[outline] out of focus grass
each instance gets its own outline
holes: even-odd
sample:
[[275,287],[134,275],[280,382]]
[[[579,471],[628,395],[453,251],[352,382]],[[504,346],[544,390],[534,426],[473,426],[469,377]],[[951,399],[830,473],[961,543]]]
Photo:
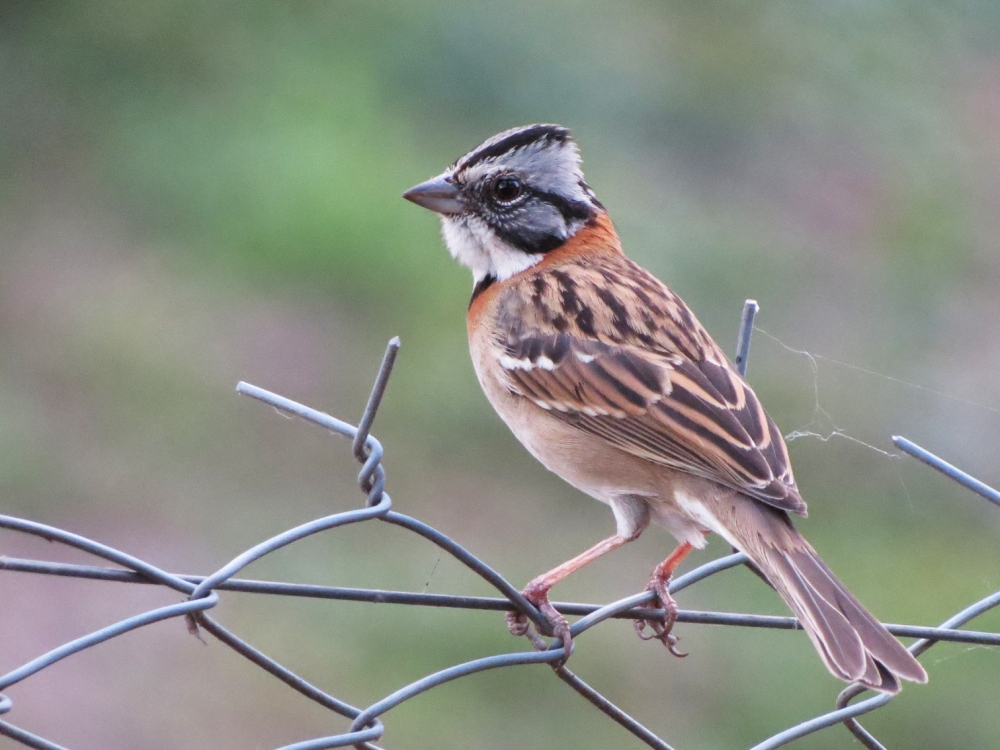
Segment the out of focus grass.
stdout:
[[[231,386],[245,378],[350,419],[359,413],[386,338],[399,333],[405,345],[375,432],[386,446],[391,491],[399,507],[441,527],[520,583],[608,533],[610,516],[535,465],[490,413],[467,360],[462,317],[471,281],[444,252],[433,218],[400,200],[399,194],[499,129],[532,121],[558,121],[575,129],[590,182],[612,212],[629,253],[680,291],[723,345],[731,344],[743,298],[761,300],[760,326],[788,346],[756,334],[750,378],[783,429],[818,432],[790,443],[797,476],[812,509],[803,530],[863,600],[886,621],[934,623],[1000,584],[999,514],[914,463],[884,455],[890,434],[903,433],[995,483],[1000,414],[1000,293],[1000,10],[991,3],[877,3],[617,3],[395,3],[7,3],[0,10],[0,497],[3,509],[82,531],[181,573],[206,571],[278,529],[360,501],[347,445],[234,397]],[[330,731],[330,718],[213,645],[206,652],[174,622],[75,658],[14,690],[14,720],[72,747],[131,748],[272,746]],[[743,747],[830,705],[837,690],[805,639],[793,634],[683,627],[688,660],[676,661],[635,639],[628,624],[611,624],[587,636],[574,658],[581,673],[680,749]],[[497,616],[229,597],[218,616],[322,686],[360,705],[411,679],[464,658],[515,647]],[[408,747],[619,746],[630,740],[539,668],[464,680],[392,713],[386,743]],[[944,645],[928,656],[931,686],[912,689],[868,723],[892,745],[909,748],[992,747],[996,737],[996,651]],[[420,541],[377,525],[324,535],[258,564],[250,574],[348,585],[486,592],[475,579]],[[7,575],[0,579],[0,671],[155,599],[157,594]],[[563,585],[558,598],[600,601],[635,591],[671,541],[657,530]],[[737,572],[685,593],[682,606],[782,613],[782,606],[753,576]],[[0,553],[48,557],[65,553],[4,534]],[[843,748],[844,731],[834,729],[802,746]]]

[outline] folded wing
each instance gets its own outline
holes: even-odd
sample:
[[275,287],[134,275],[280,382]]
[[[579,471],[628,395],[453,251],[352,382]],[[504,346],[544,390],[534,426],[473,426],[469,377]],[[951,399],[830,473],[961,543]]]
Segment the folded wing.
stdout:
[[560,419],[627,452],[650,461],[704,477],[780,509],[805,514],[806,507],[797,490],[782,436],[747,384],[729,365],[704,359],[696,361],[683,354],[622,343],[611,343],[568,333],[523,329],[506,334],[500,364],[508,377],[508,387]]

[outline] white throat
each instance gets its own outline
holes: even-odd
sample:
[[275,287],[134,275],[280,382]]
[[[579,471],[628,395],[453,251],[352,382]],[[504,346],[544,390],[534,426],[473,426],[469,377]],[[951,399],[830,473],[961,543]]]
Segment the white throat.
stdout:
[[542,260],[545,255],[527,253],[503,241],[480,219],[474,215],[452,216],[441,215],[442,231],[447,246],[451,254],[457,261],[472,270],[475,285],[487,277],[502,281],[533,266]]

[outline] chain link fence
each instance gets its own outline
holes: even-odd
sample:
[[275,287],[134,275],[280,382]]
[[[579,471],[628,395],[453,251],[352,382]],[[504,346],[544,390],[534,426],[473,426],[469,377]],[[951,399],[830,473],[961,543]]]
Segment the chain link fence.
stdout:
[[[344,732],[285,745],[278,750],[314,750],[341,747],[376,748],[386,729],[381,718],[398,705],[441,684],[486,670],[534,664],[549,664],[557,677],[641,742],[659,750],[673,750],[668,743],[594,689],[566,666],[567,658],[559,641],[550,642],[541,636],[552,636],[548,621],[502,575],[445,534],[415,518],[396,512],[387,491],[382,446],[370,433],[400,346],[395,338],[389,344],[359,425],[355,426],[255,386],[240,382],[236,391],[351,440],[354,458],[362,465],[358,480],[367,501],[363,507],[339,512],[290,529],[255,545],[209,576],[180,576],[163,570],[146,561],[69,531],[14,517],[0,515],[0,527],[79,549],[117,567],[66,564],[40,560],[0,557],[2,571],[163,586],[185,595],[184,602],[152,609],[63,644],[0,677],[1,692],[65,658],[136,629],[170,618],[185,618],[192,634],[208,633],[308,699],[351,722]],[[458,664],[408,684],[368,707],[358,708],[311,684],[214,620],[209,613],[227,590],[255,594],[450,608],[523,612],[535,626],[528,636],[535,650],[504,653]],[[296,584],[284,582],[243,580],[235,577],[244,567],[276,550],[323,531],[345,525],[378,521],[399,526],[423,537],[473,571],[496,589],[500,597],[475,597]],[[866,689],[852,684],[839,693],[835,709],[778,733],[754,746],[751,750],[773,750],[815,732],[843,723],[867,749],[885,749],[856,719],[889,703],[893,696],[882,694],[852,704]],[[898,636],[917,639],[908,649],[918,657],[941,640],[1000,647],[1000,633],[958,629],[1000,603],[1000,591],[975,602],[937,627],[887,624],[888,630]],[[605,605],[554,603],[562,614],[579,617],[571,626],[574,639],[609,618],[644,619],[663,617],[664,611],[650,608],[653,592],[644,592]],[[794,630],[801,629],[795,618],[719,612],[680,610],[676,621],[683,623]],[[999,506],[1000,493],[903,437],[892,438],[898,448]],[[738,552],[710,562],[672,581],[670,591],[674,594],[700,581],[748,561]],[[757,303],[748,300],[744,308],[736,356],[737,367],[745,372]],[[0,719],[0,734],[26,747],[53,750],[65,748]],[[0,715],[12,712],[12,700],[0,692]]]

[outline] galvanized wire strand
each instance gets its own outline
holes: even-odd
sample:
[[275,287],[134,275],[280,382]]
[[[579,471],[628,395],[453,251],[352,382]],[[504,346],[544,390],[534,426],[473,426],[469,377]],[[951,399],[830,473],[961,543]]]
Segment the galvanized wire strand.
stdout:
[[4,515],[0,515],[0,527],[39,537],[51,542],[57,542],[80,550],[130,569],[150,581],[164,585],[189,595],[195,588],[193,584],[178,578],[138,558],[85,537],[51,526],[24,519]]
[[202,627],[235,651],[267,671],[292,688],[319,704],[346,718],[355,719],[361,710],[330,695],[295,674],[222,626],[206,614],[199,620]]
[[[596,690],[567,668],[565,662],[556,662],[551,665],[556,676],[600,711],[631,733],[638,739],[654,750],[674,750],[671,746]],[[526,634],[537,651],[561,651],[561,641],[555,641],[548,643],[536,633],[529,629]],[[606,610],[620,609],[626,600],[599,609]],[[626,599],[647,596],[645,592]],[[582,628],[572,635],[575,636],[584,631]],[[591,625],[597,624],[595,620]]]
[[995,504],[1000,505],[1000,492],[963,471],[909,440],[900,436],[893,436],[892,441],[897,447],[970,490]]
[[379,503],[373,506],[335,514],[301,525],[258,544],[238,556],[214,573],[202,580],[191,594],[191,599],[196,599],[207,594],[251,563],[278,549],[317,533],[338,527],[375,518],[386,514],[391,506],[391,501],[387,493],[383,493]]
[[795,740],[825,728],[839,724],[849,719],[875,710],[886,704],[891,700],[891,695],[883,694],[876,697],[855,705],[819,716],[775,735],[765,741],[753,746],[750,750],[774,750]]
[[358,423],[357,432],[352,442],[352,450],[357,460],[365,464],[369,458],[365,443],[369,434],[389,381],[401,344],[398,335],[389,341],[381,364],[361,418]]
[[[174,575],[126,553],[67,531],[23,519],[0,515],[0,527],[68,545],[122,567],[115,568],[0,557],[0,570],[163,586],[184,594],[187,601],[157,608],[114,623],[61,646],[0,677],[0,691],[73,654],[140,627],[174,617],[184,617],[307,698],[352,721],[348,732],[296,742],[279,750],[309,750],[350,746],[372,750],[385,731],[381,718],[394,707],[441,684],[486,670],[532,664],[549,664],[561,680],[646,745],[657,750],[672,750],[671,746],[566,668],[561,641],[548,642],[529,630],[534,651],[492,655],[445,668],[401,688],[365,709],[354,707],[300,677],[211,618],[206,612],[218,602],[220,591],[482,610],[524,612],[541,633],[551,634],[548,621],[499,573],[445,534],[418,520],[392,510],[382,463],[383,447],[370,433],[400,346],[397,338],[390,341],[358,427],[278,395],[242,382],[236,390],[352,440],[352,455],[362,464],[357,483],[366,496],[366,507],[342,511],[283,532],[257,544],[208,576]],[[417,533],[450,554],[494,587],[503,598],[373,590],[233,578],[241,569],[273,551],[324,530],[377,519]],[[880,695],[850,706],[849,702],[864,690],[852,685],[839,694],[836,710],[790,728],[755,746],[752,750],[772,750],[828,726],[844,722],[867,748],[885,750],[854,718],[885,705],[893,696]],[[908,625],[886,625],[892,634],[921,638],[909,647],[916,656],[937,642],[946,640],[1000,646],[1000,634],[957,629],[1000,602],[1000,591],[963,610],[937,628]],[[649,607],[654,595],[647,591],[607,604],[555,603],[558,612],[581,617],[570,627],[574,638],[609,618],[645,619],[663,616],[662,610]],[[680,610],[677,620],[682,623],[786,629],[802,629],[795,618],[733,613]],[[904,438],[896,437],[897,446],[988,499],[1000,498],[1000,493]],[[716,559],[672,581],[670,590],[674,594],[714,574],[747,563],[747,557],[739,553]],[[756,303],[749,299],[743,309],[736,361],[740,373],[745,373]],[[0,733],[25,746],[45,750],[67,749],[1,720]],[[0,716],[13,709],[10,698],[0,694]]]
[[359,715],[352,724],[352,731],[360,730],[374,719],[408,699],[437,686],[461,677],[488,670],[509,666],[533,664],[549,664],[560,660],[563,656],[562,647],[551,650],[509,653],[485,657],[444,669],[420,679],[398,690],[371,706]]
[[0,691],[69,656],[128,632],[153,623],[213,607],[218,601],[218,595],[213,593],[203,599],[164,606],[127,619],[93,632],[62,645],[30,661],[0,678]]
[[745,554],[738,552],[727,556],[722,557],[705,564],[686,574],[671,580],[669,587],[670,593],[676,593],[701,580],[718,572],[740,566],[749,560]]
[[[517,611],[517,606],[505,598],[343,587],[275,581],[248,580],[233,578],[218,584],[213,590],[256,594],[370,603],[503,612]],[[101,567],[16,558],[0,557],[0,571],[6,571],[125,583],[153,585],[150,581],[130,571]],[[680,609],[676,620],[680,623],[790,630],[801,630],[798,620],[793,617]],[[999,633],[884,623],[887,630],[896,636],[989,646],[1000,646]],[[698,580],[731,567],[738,566],[742,561],[731,555],[709,562],[672,582],[669,588],[673,594],[696,581],[685,580],[695,575]],[[552,602],[556,610],[567,616],[587,616],[601,609],[602,605],[588,603]],[[653,619],[663,615],[663,609],[635,606],[627,610],[614,612],[608,619]],[[195,585],[203,581],[205,576],[173,574]],[[644,602],[652,597],[646,592],[634,595]]]
[[755,316],[759,311],[759,306],[756,300],[747,299],[744,303],[738,337],[734,363],[740,375],[745,376],[746,372]]
[[[15,740],[27,747],[39,750],[68,750],[65,747],[51,742],[10,724],[0,721],[0,736],[5,736]],[[0,715],[4,712],[0,711]]]
[[283,746],[277,750],[320,750],[326,748],[333,748],[351,746],[364,747],[367,742],[380,738],[384,732],[384,726],[376,720],[371,727],[339,735],[300,742]]
[[655,750],[673,750],[673,748],[651,731],[617,706],[568,669],[565,665],[554,668],[555,674],[565,683],[604,714],[620,725],[642,742]]
[[[35,748],[39,750],[67,750],[65,748],[5,722],[0,720],[0,736],[5,736],[13,739],[30,748]],[[10,711],[13,705],[12,700],[6,696],[0,695],[0,716]]]

